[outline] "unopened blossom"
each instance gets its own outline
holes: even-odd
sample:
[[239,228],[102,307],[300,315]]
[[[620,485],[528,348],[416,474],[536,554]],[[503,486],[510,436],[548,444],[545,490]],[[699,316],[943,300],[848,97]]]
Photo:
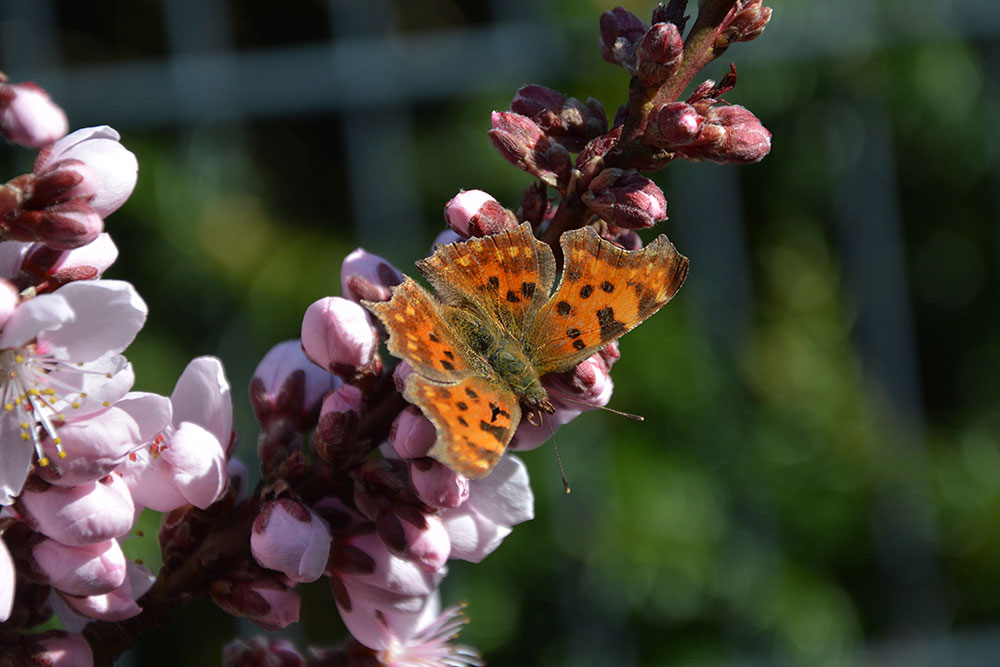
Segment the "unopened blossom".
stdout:
[[301,605],[301,597],[289,586],[275,577],[256,577],[232,583],[223,579],[215,580],[210,590],[213,601],[223,609],[233,615],[247,617],[259,626],[267,630],[277,630],[299,621]]
[[281,572],[293,582],[311,582],[319,578],[325,569],[330,549],[330,532],[324,521],[303,504],[290,499],[280,499],[264,504],[254,522],[250,537],[251,550],[258,563],[264,567]]
[[[356,568],[349,571],[337,571],[336,575],[346,591],[350,606],[357,604],[369,604],[387,613],[393,611],[413,613],[422,609],[427,597],[436,590],[444,575],[444,571],[426,572],[420,564],[408,558],[393,553],[376,534],[372,532],[351,537],[348,541],[350,547],[360,552],[368,559],[369,567],[365,569]],[[344,601],[337,600],[342,607]]]
[[[108,593],[83,597],[63,595],[61,599],[73,612],[85,618],[112,622],[131,618],[141,613],[142,607],[135,602],[150,589],[155,579],[148,569],[131,561],[127,561],[127,575],[122,584]],[[60,612],[60,619],[65,621]],[[57,605],[57,612],[61,611]]]
[[40,148],[53,142],[67,133],[68,122],[65,112],[52,101],[48,93],[34,83],[26,82],[11,84],[0,84],[0,134],[8,141],[31,148]]
[[288,640],[256,636],[245,639],[234,639],[224,646],[222,654],[222,667],[305,667],[306,661]]
[[59,140],[40,153],[34,164],[33,172],[38,176],[59,168],[62,161],[77,160],[86,165],[93,178],[91,186],[94,193],[86,202],[101,218],[106,217],[116,210],[128,199],[135,187],[137,180],[138,163],[134,155],[120,144],[120,136],[114,129],[107,126],[99,126],[77,130]]
[[41,467],[52,463],[42,450],[42,441],[49,438],[58,451],[61,446],[57,424],[100,411],[126,394],[134,379],[131,367],[120,353],[132,340],[145,321],[147,307],[129,283],[102,280],[70,283],[50,293],[19,303],[0,332],[0,364],[4,410],[0,415],[0,441],[4,449],[0,462],[0,504],[9,504],[21,488],[35,453]]
[[49,169],[38,174],[32,181],[22,206],[31,209],[40,209],[73,199],[81,199],[85,203],[96,195],[99,184],[96,176],[91,168],[79,159],[64,159],[52,165]]
[[653,226],[656,222],[666,219],[667,203],[665,197],[660,189],[654,182],[632,170],[623,170],[615,168],[608,168],[603,171],[590,182],[588,191],[581,198],[593,212],[613,226],[628,229],[639,229]]
[[654,23],[638,42],[635,48],[637,75],[640,83],[645,87],[656,87],[666,82],[675,72],[680,64],[683,53],[683,41],[677,26],[672,23]]
[[532,119],[517,113],[509,112],[493,112],[491,119],[491,128],[488,133],[490,140],[505,159],[553,187],[564,187],[569,181],[572,170],[572,162],[568,150],[561,144],[550,139]]
[[342,375],[349,375],[372,362],[378,347],[378,335],[367,310],[355,302],[339,297],[325,297],[311,304],[304,315],[301,332],[303,348],[307,356],[320,367]]
[[59,250],[68,250],[80,247],[94,241],[103,229],[103,218],[82,199],[71,199],[38,209],[20,209],[15,213],[5,216],[0,227],[4,239],[20,241],[39,241]]
[[491,235],[516,227],[518,223],[517,216],[511,211],[505,208],[492,196],[481,190],[462,190],[445,205],[444,213],[446,221],[457,233],[466,238]]
[[[17,257],[16,265],[11,267],[9,275],[22,287],[35,287],[38,292],[49,292],[67,283],[77,280],[89,280],[98,278],[117,260],[118,250],[108,233],[101,233],[91,242],[83,246],[68,250],[57,249],[43,243],[19,244],[25,246],[22,253]],[[0,275],[4,275],[2,267],[0,267]]]
[[642,20],[622,7],[617,7],[613,10],[604,12],[600,19],[600,35],[602,56],[607,61],[621,66],[631,74],[636,74],[636,46],[647,31],[647,26]]
[[459,507],[443,511],[441,517],[449,536],[451,544],[451,557],[478,563],[495,549],[512,530],[512,526],[534,518],[533,495],[529,483],[527,471],[522,461],[516,457],[508,454],[502,458],[488,477],[471,481],[469,499]]
[[661,107],[658,111],[654,112],[647,127],[646,140],[652,145],[663,148],[674,148],[692,143],[699,137],[705,122],[704,116],[692,105],[685,102],[672,102]]
[[232,435],[232,404],[229,385],[220,361],[214,357],[199,357],[190,362],[178,380],[170,399],[172,410],[171,422],[147,446],[125,461],[119,469],[128,485],[137,504],[159,511],[169,511],[188,503],[200,508],[207,508],[224,492],[228,481],[226,470],[227,453]]
[[375,651],[379,664],[400,667],[412,667],[438,665],[459,667],[483,664],[474,650],[469,647],[450,643],[457,635],[465,620],[461,613],[461,607],[453,606],[441,613],[439,596],[436,592],[426,599],[422,607],[416,612],[408,613],[393,611],[388,612],[363,604],[358,605],[350,610],[340,609],[342,618],[351,633],[357,640]]
[[458,507],[468,499],[470,492],[470,480],[462,475],[455,472],[446,466],[430,458],[423,458],[410,461],[410,474],[411,482],[420,500],[429,506],[439,509],[445,509]]
[[329,464],[335,466],[354,455],[363,454],[358,447],[357,436],[360,427],[365,395],[359,388],[352,385],[342,385],[325,396],[322,404],[317,426],[313,433],[312,443],[320,457]]
[[377,302],[390,300],[392,287],[399,284],[403,281],[403,274],[386,259],[358,247],[344,258],[341,267],[340,278],[343,297],[358,302],[364,300]]
[[315,425],[320,405],[325,395],[341,384],[340,380],[312,362],[305,355],[298,339],[283,342],[272,347],[257,366],[250,384],[250,401],[258,422],[264,424],[275,418],[289,419],[297,430],[304,431]]
[[49,630],[42,633],[26,636],[25,645],[20,657],[25,665],[36,665],[40,667],[93,667],[93,654],[89,643],[82,635],[59,630]]
[[105,594],[117,588],[124,582],[127,572],[125,556],[116,539],[79,546],[68,546],[51,539],[45,539],[32,547],[31,553],[37,567],[45,576],[49,584],[61,592],[76,596],[85,596]]
[[709,161],[721,164],[748,164],[760,161],[769,153],[771,146],[771,134],[754,114],[744,107],[737,105],[714,106],[708,110],[703,128],[696,141],[676,149],[684,159],[695,161]]
[[588,98],[584,104],[574,97],[568,98],[554,90],[538,85],[527,85],[517,91],[510,105],[510,111],[531,118],[549,138],[559,143],[571,152],[579,152],[588,141],[607,131],[607,118],[602,105],[596,99]]
[[26,487],[14,506],[17,512],[25,522],[35,530],[65,545],[80,546],[101,542],[124,535],[130,530],[134,520],[134,505],[128,488],[118,474],[112,474],[99,481],[71,487],[55,487],[36,480]]
[[423,526],[418,526],[404,519],[400,521],[404,533],[406,545],[405,553],[416,562],[427,572],[437,572],[449,558],[451,547],[450,538],[440,517],[435,514],[423,514]]

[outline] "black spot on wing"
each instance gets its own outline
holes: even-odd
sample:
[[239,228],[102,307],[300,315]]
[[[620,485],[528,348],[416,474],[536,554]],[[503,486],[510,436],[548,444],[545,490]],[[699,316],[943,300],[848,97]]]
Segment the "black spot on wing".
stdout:
[[536,288],[536,284],[533,282],[523,282],[521,286],[521,292],[525,297],[529,298],[533,296],[535,292]]
[[489,406],[492,413],[490,421],[492,422],[496,421],[497,416],[500,415],[505,417],[509,419],[510,416],[508,412],[502,409],[494,403],[490,402]]
[[454,370],[454,365],[447,360],[446,359],[442,359],[441,361],[440,359],[441,366],[446,370]]
[[468,406],[465,402],[461,401],[460,401],[456,403],[456,405],[460,410],[464,411],[468,410]]
[[[458,416],[456,420],[457,421],[463,426],[468,427],[468,424],[466,420],[462,416]],[[468,441],[468,438],[465,439]]]
[[453,352],[449,350],[444,350],[443,353],[448,359],[453,360],[455,359]]
[[615,320],[613,308],[609,306],[601,309],[597,312],[597,316],[600,328],[601,336],[601,341],[609,340],[623,334],[626,330],[625,326],[622,322]]
[[581,298],[586,299],[590,297],[594,291],[593,285],[587,284],[580,289],[579,294]]
[[573,347],[578,350],[583,350],[586,346],[586,345],[582,339],[577,339],[573,341]]
[[506,294],[506,301],[513,303],[519,303],[520,299],[517,294],[513,290],[508,290]]
[[479,425],[481,430],[489,434],[497,440],[501,445],[505,444],[505,438],[507,429],[492,424],[485,421],[481,420]]
[[478,395],[475,391],[468,387],[465,387],[465,392],[468,397],[472,399],[477,399]]
[[488,278],[487,285],[492,289],[498,289],[500,284],[499,278],[496,276],[492,276]]
[[609,294],[613,292],[615,288],[613,284],[608,281],[603,281],[600,287],[605,292]]
[[565,316],[569,315],[572,309],[571,305],[566,301],[559,301],[556,305],[556,310],[560,316]]
[[433,332],[430,332],[428,336],[431,341],[435,343],[441,342],[440,341],[440,339],[436,333],[432,331]]
[[574,327],[575,328],[569,328],[566,332],[566,336],[570,338],[578,338],[582,333],[579,329]]

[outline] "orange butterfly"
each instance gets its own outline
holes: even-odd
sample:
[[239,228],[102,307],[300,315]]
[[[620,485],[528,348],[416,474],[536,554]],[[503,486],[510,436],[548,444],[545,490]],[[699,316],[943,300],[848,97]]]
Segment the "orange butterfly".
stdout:
[[403,395],[435,424],[438,439],[428,454],[469,479],[487,476],[503,453],[519,423],[523,406],[529,415],[555,411],[539,378],[548,373],[569,370],[649,317],[672,298],[687,276],[688,260],[662,235],[640,251],[626,251],[603,239],[590,227],[565,233],[560,239],[566,265],[558,289],[549,297],[555,278],[555,261],[549,245],[535,239],[526,222],[513,230],[442,246],[416,265],[436,289],[436,299],[409,277],[393,289],[389,302],[363,304],[379,317],[389,332],[388,351],[414,366]]

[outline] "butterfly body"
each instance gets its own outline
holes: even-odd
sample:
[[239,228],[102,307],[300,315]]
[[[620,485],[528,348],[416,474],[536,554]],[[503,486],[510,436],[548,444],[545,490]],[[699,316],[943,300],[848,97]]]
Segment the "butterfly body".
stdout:
[[535,239],[527,222],[514,230],[439,247],[430,257],[416,264],[435,288],[437,299],[409,278],[395,288],[388,302],[364,304],[382,320],[389,333],[389,352],[413,365],[404,395],[434,423],[439,438],[428,454],[471,479],[486,476],[502,455],[523,414],[535,425],[541,413],[555,411],[541,380],[544,374],[569,370],[641,322],[667,302],[682,284],[687,272],[688,261],[662,235],[643,250],[628,252],[600,238],[589,228],[567,232],[561,239],[566,264],[559,286],[550,297],[556,274],[552,249]]

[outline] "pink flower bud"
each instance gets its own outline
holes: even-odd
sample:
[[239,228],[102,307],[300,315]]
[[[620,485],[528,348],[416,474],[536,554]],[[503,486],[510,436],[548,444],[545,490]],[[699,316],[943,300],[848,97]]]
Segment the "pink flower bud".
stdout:
[[32,548],[32,556],[39,571],[43,573],[48,583],[61,592],[76,596],[89,596],[106,594],[122,585],[127,574],[125,557],[117,541],[113,539],[89,545],[77,547],[67,546],[50,539],[44,539]]
[[724,164],[747,164],[757,162],[767,155],[771,147],[771,133],[764,127],[756,116],[744,107],[736,105],[727,105],[719,107],[713,107],[708,111],[705,124],[697,140],[691,144],[679,148],[677,152],[685,159],[695,161],[708,161]]
[[92,651],[88,642],[82,635],[67,632],[63,630],[50,630],[43,633],[30,636],[28,649],[24,664],[42,667],[93,667],[94,661]]
[[83,246],[70,250],[58,250],[43,243],[35,243],[26,248],[20,263],[20,278],[35,287],[41,292],[52,291],[65,284],[77,280],[88,280],[99,278],[108,267],[117,259],[118,253],[117,248],[107,233],[101,233],[95,240]]
[[35,530],[66,545],[79,546],[101,542],[126,534],[131,528],[134,517],[134,507],[128,488],[119,476],[113,473],[100,481],[69,488],[49,486],[43,483],[29,484],[16,502],[17,511]]
[[7,280],[0,278],[0,327],[1,329],[18,304],[19,300],[18,290]]
[[344,258],[341,268],[341,286],[343,296],[353,301],[388,301],[391,296],[391,287],[400,284],[403,278],[402,273],[386,260],[359,247]]
[[393,554],[376,534],[370,533],[349,538],[348,544],[368,557],[370,566],[361,571],[337,572],[338,577],[343,584],[352,603],[369,603],[387,611],[393,610],[405,613],[413,613],[421,609],[427,596],[434,592],[444,575],[441,569],[429,573],[414,561]]
[[265,630],[277,630],[299,621],[301,600],[296,592],[278,576],[263,575],[261,570],[251,574],[240,572],[233,575],[234,579],[217,579],[211,584],[209,592],[213,602],[231,615],[246,617]]
[[399,456],[408,459],[418,458],[427,456],[427,452],[435,442],[437,438],[435,427],[415,406],[409,406],[398,415],[391,428],[389,439]]
[[281,572],[293,582],[309,582],[318,579],[324,571],[329,554],[331,536],[326,524],[303,504],[289,499],[280,499],[264,505],[254,522],[251,534],[251,549],[255,559],[264,567]]
[[62,594],[61,599],[76,613],[91,619],[106,621],[121,621],[138,615],[143,610],[136,602],[152,585],[155,577],[145,568],[129,561],[126,578],[120,586],[106,594],[83,597],[78,597]]
[[13,605],[16,579],[15,566],[10,552],[0,534],[0,624],[6,621],[10,618]]
[[306,661],[288,640],[256,636],[246,639],[235,639],[226,644],[223,649],[222,662],[223,667],[306,667]]
[[[544,383],[554,401],[559,401],[569,408],[581,404],[595,408],[606,406],[610,398],[614,387],[605,358],[598,353],[581,362],[574,370],[546,376]],[[563,400],[567,398],[572,401]]]
[[401,394],[405,392],[407,377],[413,372],[413,368],[407,361],[401,361],[395,368],[393,372],[393,380],[396,390]]
[[306,354],[314,363],[341,376],[351,377],[355,372],[373,361],[378,345],[378,336],[367,311],[357,303],[340,297],[326,297],[313,303],[305,313],[301,330],[303,347]]
[[492,196],[482,190],[462,190],[447,203],[444,210],[446,222],[457,232],[465,238],[491,235],[506,230],[515,228],[518,223],[516,214],[500,205]]
[[666,200],[660,188],[650,180],[640,175],[636,171],[607,168],[591,181],[588,191],[583,195],[582,199],[594,213],[612,225],[627,229],[639,229],[653,226],[657,221],[666,219]]
[[705,121],[704,117],[691,105],[683,102],[673,102],[662,107],[658,112],[654,112],[654,121],[647,126],[647,137],[653,145],[663,148],[673,148],[689,144],[696,140],[701,132]]
[[352,385],[343,385],[327,395],[322,405],[318,424],[314,432],[312,441],[318,455],[329,464],[336,465],[358,453],[356,439],[360,425],[364,399],[363,391]]
[[95,240],[103,229],[103,219],[82,200],[69,200],[41,210],[20,210],[15,216],[9,217],[1,223],[7,239],[22,241],[40,241],[53,248],[61,250],[69,250],[83,246]]
[[465,477],[453,471],[446,466],[428,458],[413,460],[410,465],[410,474],[411,482],[421,501],[430,506],[439,509],[445,509],[458,507],[468,499],[470,481]]
[[30,191],[24,201],[25,208],[38,209],[75,198],[87,201],[96,194],[96,177],[90,168],[80,160],[68,159],[53,165],[50,170],[37,176],[32,181]]
[[79,129],[64,137],[40,153],[35,163],[33,171],[38,176],[57,168],[64,160],[77,160],[85,164],[93,174],[92,186],[95,193],[89,203],[91,208],[101,217],[106,217],[119,208],[128,198],[136,186],[138,165],[134,155],[119,143],[120,135],[108,126]]
[[450,553],[451,545],[448,534],[440,517],[436,515],[423,515],[425,526],[419,527],[414,525],[405,520],[401,521],[407,546],[406,553],[410,558],[417,562],[424,571],[430,573],[438,571],[446,562]]
[[53,102],[47,93],[34,83],[26,82],[17,84],[0,85],[0,134],[9,141],[31,148],[42,148],[66,134],[69,126],[65,112]]
[[641,19],[621,7],[603,13],[600,20],[600,34],[602,55],[607,62],[621,66],[631,74],[636,74],[636,57],[635,53],[636,45],[647,31],[647,27]]
[[669,79],[675,72],[680,64],[683,53],[683,41],[677,26],[672,23],[656,23],[646,32],[636,46],[637,74],[640,84],[647,88],[658,87]]
[[510,112],[493,112],[491,119],[491,129],[488,134],[494,145],[504,158],[516,166],[530,173],[549,185],[556,187],[566,186],[573,166],[568,151],[563,146],[550,140],[531,119],[519,114]]
[[297,431],[306,431],[315,426],[322,398],[340,383],[338,379],[313,363],[305,356],[299,340],[289,340],[275,346],[268,352],[257,366],[250,384],[250,399],[255,416],[260,424],[264,425],[276,418],[287,418]]

